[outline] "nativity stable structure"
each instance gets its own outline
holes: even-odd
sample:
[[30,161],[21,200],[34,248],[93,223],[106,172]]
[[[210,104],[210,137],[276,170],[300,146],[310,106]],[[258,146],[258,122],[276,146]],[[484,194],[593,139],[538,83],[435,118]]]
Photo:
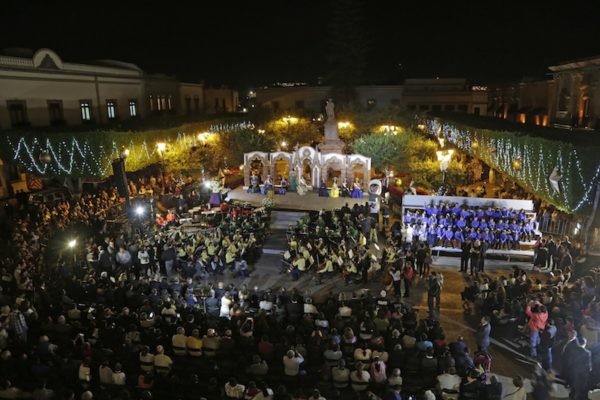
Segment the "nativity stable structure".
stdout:
[[306,146],[300,147],[291,152],[279,151],[270,153],[257,151],[244,154],[244,186],[249,188],[251,176],[255,174],[259,177],[261,184],[270,175],[276,185],[283,176],[288,182],[297,181],[301,175],[309,186],[316,188],[320,186],[321,181],[325,181],[327,187],[331,187],[335,178],[340,186],[345,180],[350,187],[356,179],[359,182],[363,191],[367,192],[371,174],[371,158],[358,154],[344,154],[345,143],[339,139],[338,126],[334,112],[334,102],[330,99],[326,106],[327,119],[324,125],[324,140],[317,148]]

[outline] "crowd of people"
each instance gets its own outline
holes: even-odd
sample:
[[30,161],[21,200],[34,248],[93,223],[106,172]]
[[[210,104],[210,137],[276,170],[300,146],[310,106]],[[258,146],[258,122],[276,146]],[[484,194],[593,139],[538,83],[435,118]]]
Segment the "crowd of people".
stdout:
[[[526,398],[522,379],[503,389],[491,373],[490,332],[503,329],[527,337],[532,353],[548,371],[561,357],[566,379],[580,399],[585,388],[596,382],[593,367],[586,382],[579,376],[589,349],[600,340],[597,334],[596,275],[571,283],[571,269],[563,259],[574,249],[567,238],[556,244],[557,256],[543,257],[554,242],[546,237],[536,245],[536,265],[557,266],[551,282],[536,282],[520,269],[508,278],[491,279],[477,273],[463,295],[467,306],[475,303],[483,316],[476,338],[478,348],[470,349],[463,337],[449,338],[439,320],[444,278],[440,272],[431,271],[433,243],[401,227],[435,221],[436,225],[481,229],[481,223],[510,224],[528,225],[527,219],[509,210],[471,210],[449,205],[431,206],[422,213],[408,213],[388,230],[389,210],[383,204],[380,217],[368,204],[345,205],[341,210],[311,213],[288,229],[288,247],[283,256],[283,272],[290,272],[294,279],[312,272],[318,284],[340,273],[348,284],[379,278],[386,284],[382,292],[358,291],[317,299],[302,291],[225,283],[235,276],[249,276],[268,232],[268,213],[253,208],[223,204],[217,212],[221,216],[200,229],[186,229],[178,223],[189,208],[201,204],[199,196],[182,181],[151,178],[134,183],[130,192],[151,197],[158,217],[133,230],[131,224],[108,223],[123,214],[117,190],[111,187],[52,205],[23,204],[9,216],[11,234],[5,244],[8,256],[1,261],[0,300],[0,398],[69,399],[271,399],[275,400],[372,399],[501,399],[504,392],[513,400]],[[80,234],[81,254],[56,248],[51,239],[61,232],[71,232],[75,226]],[[418,276],[425,282],[428,313],[423,315],[409,305],[411,287]],[[467,238],[470,267],[481,273],[480,258],[475,258],[477,238]],[[169,194],[172,204],[168,213],[158,206],[158,195]],[[536,371],[536,389],[545,383],[546,374]]]
[[[537,265],[553,272],[544,276],[514,266],[512,273],[495,277],[477,276],[470,278],[462,294],[465,310],[475,309],[483,318],[478,333],[478,346],[486,349],[489,345],[490,329],[496,332],[496,336],[521,344],[524,352],[529,354],[534,361],[539,363],[544,372],[538,371],[537,378],[546,381],[552,376],[559,376],[559,381],[567,386],[570,399],[587,399],[589,390],[595,389],[600,383],[600,309],[599,294],[600,283],[598,271],[576,278],[570,251],[575,249],[567,236],[556,243],[551,236],[540,240],[543,246],[538,249]],[[560,250],[551,257],[546,257],[548,247]]]

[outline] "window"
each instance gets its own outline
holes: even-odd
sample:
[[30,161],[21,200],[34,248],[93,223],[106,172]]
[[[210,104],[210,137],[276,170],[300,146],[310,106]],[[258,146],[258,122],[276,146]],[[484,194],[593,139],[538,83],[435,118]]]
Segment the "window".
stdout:
[[129,114],[131,118],[137,117],[137,99],[130,99],[129,102]]
[[215,98],[215,103],[214,105],[215,113],[218,113],[219,109],[219,99],[217,98]]
[[455,110],[455,106],[453,105],[445,105],[444,109],[445,111],[449,111],[454,112]]
[[167,108],[169,111],[173,110],[172,100],[172,96],[170,94],[167,98]]
[[194,106],[195,112],[199,113],[200,111],[200,98],[197,96],[195,96],[194,99]]
[[154,112],[154,100],[152,95],[150,95],[149,98],[149,105],[151,113],[153,110]]
[[184,100],[185,102],[185,109],[187,115],[191,114],[191,98],[188,96],[186,96]]
[[117,118],[117,113],[116,100],[109,99],[111,100],[106,100],[107,116],[108,120],[113,120]]
[[47,105],[48,103],[49,119],[51,125],[59,125],[64,124],[63,109],[63,104],[61,100],[48,100]]
[[225,112],[227,111],[226,102],[224,98],[222,100],[222,111]]
[[432,107],[432,111],[440,111],[442,110],[442,106],[440,105],[433,105]]
[[296,100],[295,103],[295,107],[299,109],[303,109],[304,108],[304,104],[305,104],[303,100]]
[[419,107],[419,111],[427,111],[429,110],[429,106],[427,105],[420,105]]
[[468,109],[467,105],[465,104],[460,104],[462,105],[458,105],[458,111],[460,112],[464,112],[466,113]]
[[474,115],[479,116],[480,114],[480,107],[474,107],[473,112]]
[[91,100],[80,100],[80,110],[82,122],[89,122],[91,121],[92,113],[92,105]]
[[28,125],[26,111],[26,101],[14,100],[16,101],[7,101],[7,105],[9,113],[12,126],[15,127]]
[[158,99],[159,104],[158,109],[159,111],[163,111],[167,109],[166,98],[164,95],[163,96],[159,96]]
[[278,101],[273,101],[272,104],[273,111],[278,111],[280,107],[280,102]]
[[407,109],[411,111],[416,111],[417,108],[416,105],[412,104],[408,104],[410,105],[407,105]]

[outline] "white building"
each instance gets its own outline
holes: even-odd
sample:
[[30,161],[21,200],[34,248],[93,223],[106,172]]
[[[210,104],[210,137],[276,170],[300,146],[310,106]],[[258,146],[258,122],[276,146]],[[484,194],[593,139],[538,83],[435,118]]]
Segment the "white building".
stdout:
[[203,84],[180,83],[172,76],[147,74],[134,64],[111,60],[102,60],[86,64],[65,62],[56,53],[49,49],[41,49],[30,55],[22,51],[18,54],[8,55],[0,55],[0,129],[55,125],[106,124],[114,121],[145,117],[155,113],[191,114],[195,112],[200,113],[204,110],[204,97]]

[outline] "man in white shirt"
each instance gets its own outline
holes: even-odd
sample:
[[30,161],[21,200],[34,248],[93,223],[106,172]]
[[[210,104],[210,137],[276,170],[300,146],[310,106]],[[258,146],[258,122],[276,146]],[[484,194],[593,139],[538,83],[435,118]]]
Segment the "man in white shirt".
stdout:
[[442,394],[442,400],[456,400],[458,397],[461,382],[461,378],[457,375],[455,369],[452,367],[447,371],[437,377],[438,386]]
[[356,362],[356,370],[350,373],[350,378],[352,385],[352,389],[357,392],[363,392],[367,390],[369,384],[370,378],[370,374],[364,370],[364,366],[362,362]]
[[124,372],[122,371],[122,367],[120,363],[116,363],[114,372],[112,374],[112,381],[114,385],[123,386],[126,384],[126,376]]
[[343,305],[339,307],[338,310],[340,316],[344,318],[348,318],[351,317],[352,313],[352,309],[349,307],[344,303],[341,304]]
[[300,365],[304,362],[304,358],[293,348],[287,352],[285,356],[283,356],[284,372],[288,376],[294,377],[300,375]]
[[243,399],[244,397],[245,386],[238,383],[236,379],[232,377],[224,386],[225,394],[228,399]]

